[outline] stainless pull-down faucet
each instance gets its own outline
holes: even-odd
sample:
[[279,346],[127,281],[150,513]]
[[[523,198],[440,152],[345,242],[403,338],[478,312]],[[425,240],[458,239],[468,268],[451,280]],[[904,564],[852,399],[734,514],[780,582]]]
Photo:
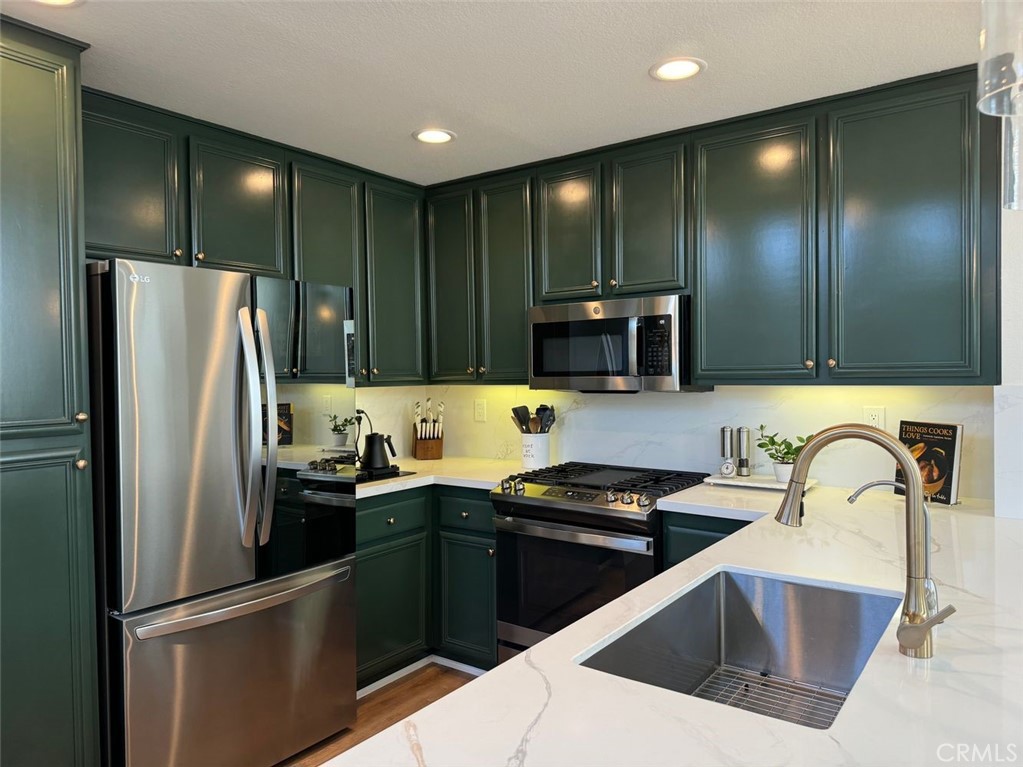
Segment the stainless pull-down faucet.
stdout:
[[[801,526],[804,490],[809,468],[816,455],[826,446],[844,439],[861,439],[882,447],[894,457],[900,466],[906,482],[905,506],[906,510],[907,580],[901,620],[897,635],[900,643],[900,652],[909,657],[926,659],[933,656],[933,640],[931,628],[953,612],[956,608],[949,606],[938,612],[936,586],[930,576],[930,534],[929,515],[924,504],[923,483],[916,460],[899,440],[885,431],[861,424],[840,424],[821,431],[807,442],[797,457],[784,497],[775,518],[778,522],[795,527]],[[849,498],[852,503],[866,486]]]

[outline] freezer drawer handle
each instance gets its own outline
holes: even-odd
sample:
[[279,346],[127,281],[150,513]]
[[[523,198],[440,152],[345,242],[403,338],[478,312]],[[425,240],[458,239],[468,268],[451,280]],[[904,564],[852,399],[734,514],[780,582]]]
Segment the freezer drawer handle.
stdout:
[[151,639],[178,633],[241,617],[304,597],[336,582],[343,582],[351,576],[351,566],[346,566],[330,572],[315,580],[282,592],[232,606],[192,616],[141,626],[135,629],[135,635],[140,640]]

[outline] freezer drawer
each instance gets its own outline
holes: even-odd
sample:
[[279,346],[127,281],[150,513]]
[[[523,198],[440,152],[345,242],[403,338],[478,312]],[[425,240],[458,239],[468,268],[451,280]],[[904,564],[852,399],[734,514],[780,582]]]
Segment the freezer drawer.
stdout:
[[124,760],[128,767],[216,765],[223,767],[255,767],[274,764],[355,722],[355,619],[354,602],[355,558],[350,556],[308,570],[171,607],[115,619],[114,635],[122,638]]

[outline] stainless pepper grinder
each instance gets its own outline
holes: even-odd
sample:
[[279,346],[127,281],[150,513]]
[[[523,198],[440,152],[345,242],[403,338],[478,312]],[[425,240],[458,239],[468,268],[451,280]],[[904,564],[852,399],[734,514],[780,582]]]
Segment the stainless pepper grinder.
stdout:
[[742,426],[737,429],[737,475],[741,477],[747,477],[751,475],[750,466],[751,440],[750,428]]
[[736,472],[736,467],[733,458],[733,430],[731,426],[725,426],[721,428],[721,455],[724,460],[720,468],[720,474],[724,477],[733,477]]

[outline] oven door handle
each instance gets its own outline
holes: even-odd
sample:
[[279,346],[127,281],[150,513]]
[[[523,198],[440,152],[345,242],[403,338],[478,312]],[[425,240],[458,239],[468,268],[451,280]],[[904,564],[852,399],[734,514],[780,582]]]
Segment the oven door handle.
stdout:
[[302,490],[299,495],[309,502],[315,504],[334,507],[350,508],[354,509],[356,506],[356,501],[354,497],[345,495],[327,492],[308,490]]
[[493,518],[496,529],[514,533],[578,544],[591,546],[644,555],[653,556],[653,538],[623,535],[607,532],[596,533],[580,528],[549,523],[532,522],[527,523],[510,517],[498,517]]

